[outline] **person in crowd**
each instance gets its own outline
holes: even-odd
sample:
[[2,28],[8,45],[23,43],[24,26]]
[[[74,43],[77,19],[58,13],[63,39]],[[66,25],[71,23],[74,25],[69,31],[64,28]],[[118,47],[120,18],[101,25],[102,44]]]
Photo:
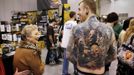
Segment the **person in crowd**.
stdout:
[[123,44],[123,40],[126,32],[127,27],[128,29],[129,23],[132,18],[129,18],[124,21],[122,30],[119,35],[119,45]]
[[126,42],[130,36],[134,33],[134,19],[131,19],[130,22],[128,29],[126,31],[125,38],[124,36],[124,41],[122,42]]
[[108,24],[109,22],[112,27],[114,31],[116,39],[118,42],[119,35],[122,29],[122,25],[118,22],[119,20],[119,16],[116,14],[118,13],[112,12],[108,14],[107,17],[106,21]]
[[[101,75],[105,73],[105,72],[109,66],[108,66],[105,65],[111,64],[112,61],[116,59],[116,44],[115,40],[116,41],[113,29],[109,26],[105,25],[104,23],[100,23],[97,19],[95,14],[96,12],[96,8],[95,1],[93,0],[82,0],[79,4],[78,14],[80,19],[82,23],[80,24],[79,24],[72,29],[72,34],[70,36],[67,48],[67,52],[66,52],[68,60],[69,60],[73,63],[77,65],[77,67],[78,75],[96,75],[101,74]],[[106,66],[106,68],[104,67]]]
[[134,60],[134,19],[131,19],[129,25],[129,27],[128,27],[124,36],[123,42],[121,46],[119,47],[118,52],[119,50],[118,57],[118,64],[117,75],[133,75],[134,73],[134,62],[133,64]]
[[[54,54],[54,60],[56,62],[56,64],[59,64],[61,62],[58,60],[58,57],[57,57],[56,52],[52,52],[52,50],[55,47],[55,43],[56,43],[54,35],[56,33],[54,32],[54,27],[56,25],[56,20],[55,19],[53,19],[50,21],[50,25],[47,26],[47,35],[46,36],[47,36],[47,39],[46,39],[47,50],[49,51],[47,52],[47,56],[46,56],[46,64],[50,64],[51,62],[50,60],[51,60],[51,55],[52,55],[52,53]],[[55,53],[55,54],[54,53]]]
[[44,71],[44,64],[41,60],[41,56],[39,55],[41,55],[41,51],[37,46],[38,40],[40,36],[40,33],[39,33],[37,25],[28,25],[24,27],[21,33],[22,37],[22,41],[20,43],[19,48],[16,49],[16,52],[14,56],[13,62],[14,68],[14,72],[16,69],[17,68],[18,68],[18,72],[20,72],[26,70],[30,70],[30,74],[37,75],[42,75]]
[[74,11],[71,11],[69,15],[70,16],[70,20],[67,21],[64,26],[63,32],[63,36],[61,46],[64,50],[64,56],[63,69],[62,75],[70,75],[68,72],[69,62],[66,57],[66,51],[67,45],[69,41],[69,38],[72,32],[72,28],[77,25],[76,20],[75,22],[76,14]]

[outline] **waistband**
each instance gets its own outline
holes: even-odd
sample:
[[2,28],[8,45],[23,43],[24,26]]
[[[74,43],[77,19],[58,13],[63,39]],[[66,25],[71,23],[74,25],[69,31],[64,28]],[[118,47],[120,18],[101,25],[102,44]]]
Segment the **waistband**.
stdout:
[[[82,72],[81,71],[77,69],[78,75],[97,75],[99,74],[94,74]],[[102,73],[101,75],[103,75]]]

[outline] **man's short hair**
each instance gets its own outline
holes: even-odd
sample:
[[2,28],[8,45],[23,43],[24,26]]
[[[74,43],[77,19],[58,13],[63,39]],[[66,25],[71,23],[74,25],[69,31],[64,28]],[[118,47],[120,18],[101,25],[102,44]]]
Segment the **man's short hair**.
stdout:
[[86,4],[86,5],[91,9],[92,13],[96,13],[96,2],[93,0],[83,0],[78,4],[80,5],[82,3]]
[[69,15],[71,19],[72,18],[76,15],[76,12],[72,11],[71,11]]
[[117,14],[118,13],[112,12],[108,14],[107,17],[106,21],[110,23],[117,21],[118,21],[119,18]]

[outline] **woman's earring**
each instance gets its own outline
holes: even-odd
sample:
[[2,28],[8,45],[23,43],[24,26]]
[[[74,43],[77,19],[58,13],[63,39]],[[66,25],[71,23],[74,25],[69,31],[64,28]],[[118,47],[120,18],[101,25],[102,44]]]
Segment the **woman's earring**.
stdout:
[[88,12],[86,12],[86,15],[88,15]]

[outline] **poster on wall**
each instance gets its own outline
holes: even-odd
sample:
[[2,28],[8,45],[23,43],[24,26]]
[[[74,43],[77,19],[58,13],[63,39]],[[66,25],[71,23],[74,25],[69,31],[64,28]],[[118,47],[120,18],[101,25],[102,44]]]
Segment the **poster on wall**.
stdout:
[[46,10],[54,8],[58,8],[61,3],[61,0],[37,0],[37,6],[38,10]]
[[7,32],[11,32],[11,25],[6,25],[6,30]]
[[1,32],[5,32],[5,25],[0,25],[0,28]]
[[128,13],[119,13],[119,19],[122,20],[126,20],[128,17]]
[[41,34],[46,35],[46,27],[48,22],[48,18],[47,11],[39,11],[40,14],[39,15],[37,18],[37,23],[39,30],[41,33]]
[[70,19],[69,15],[70,11],[70,4],[64,4],[64,23]]
[[55,17],[55,19],[59,17],[59,16],[58,12],[59,13],[58,9],[54,9],[52,10],[48,10],[48,19],[54,19]]
[[61,0],[49,0],[50,2],[50,8],[58,8],[61,3]]

